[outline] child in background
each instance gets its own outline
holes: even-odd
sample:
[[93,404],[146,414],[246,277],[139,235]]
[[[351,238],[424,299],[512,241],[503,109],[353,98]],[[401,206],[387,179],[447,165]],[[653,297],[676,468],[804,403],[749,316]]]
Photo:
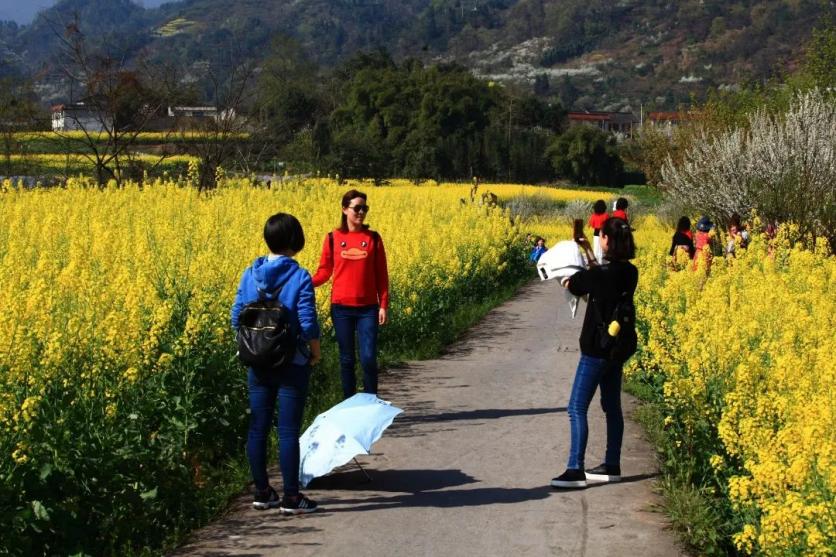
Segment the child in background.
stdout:
[[600,242],[600,232],[609,216],[606,209],[606,203],[602,200],[598,199],[593,206],[593,213],[590,217],[588,223],[593,230],[593,252],[596,258],[599,263],[603,261],[603,251]]
[[616,201],[615,205],[615,209],[612,215],[613,217],[621,219],[629,223],[629,219],[626,210],[629,205],[629,203],[627,199],[623,197],[619,197]]
[[532,250],[529,259],[532,263],[536,264],[539,260],[542,255],[547,251],[545,244],[546,242],[544,238],[538,236],[535,241],[535,245]]

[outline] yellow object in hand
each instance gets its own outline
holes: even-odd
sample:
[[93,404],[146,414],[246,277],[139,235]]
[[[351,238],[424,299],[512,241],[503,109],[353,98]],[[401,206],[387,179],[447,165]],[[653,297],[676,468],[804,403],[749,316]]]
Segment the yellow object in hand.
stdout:
[[618,335],[620,331],[621,327],[619,322],[615,320],[609,324],[608,331],[609,335],[614,337]]

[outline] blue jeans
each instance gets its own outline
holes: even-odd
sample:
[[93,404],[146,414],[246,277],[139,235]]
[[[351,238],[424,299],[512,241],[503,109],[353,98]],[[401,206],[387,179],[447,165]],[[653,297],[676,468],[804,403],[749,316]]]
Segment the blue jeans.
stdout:
[[622,364],[581,354],[568,404],[571,432],[571,445],[567,468],[572,469],[584,469],[584,459],[588,436],[587,412],[596,390],[600,386],[602,407],[606,417],[607,442],[604,464],[611,466],[619,466],[624,425],[621,403]]
[[363,392],[377,394],[378,378],[377,355],[378,322],[379,306],[375,305],[357,307],[334,304],[331,308],[331,314],[339,350],[341,377],[344,398],[348,398],[356,394],[355,359],[355,333],[358,338],[360,363],[363,369]]
[[274,418],[274,412],[277,401],[279,406],[277,429],[279,444],[279,460],[283,483],[284,495],[295,496],[299,491],[299,461],[300,457],[299,438],[310,372],[310,368],[306,366],[293,365],[278,374],[268,375],[257,374],[250,368],[248,378],[248,385],[250,409],[250,422],[247,445],[247,455],[256,489],[263,491],[269,487],[267,471],[267,440]]

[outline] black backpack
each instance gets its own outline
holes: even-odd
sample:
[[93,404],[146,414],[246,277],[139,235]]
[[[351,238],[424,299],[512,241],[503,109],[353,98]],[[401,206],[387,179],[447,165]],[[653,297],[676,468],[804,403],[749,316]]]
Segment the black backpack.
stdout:
[[269,294],[259,288],[259,299],[244,306],[240,313],[237,337],[239,358],[242,363],[258,371],[266,371],[277,372],[291,364],[297,349],[298,341],[291,313],[279,300],[280,288]]
[[[624,291],[619,297],[610,319],[604,319],[597,300],[593,299],[591,303],[596,314],[596,335],[598,345],[609,360],[624,363],[637,351],[637,337],[635,325],[636,317],[635,307],[629,292]],[[619,323],[620,329],[615,336],[610,335],[610,324],[615,320]]]

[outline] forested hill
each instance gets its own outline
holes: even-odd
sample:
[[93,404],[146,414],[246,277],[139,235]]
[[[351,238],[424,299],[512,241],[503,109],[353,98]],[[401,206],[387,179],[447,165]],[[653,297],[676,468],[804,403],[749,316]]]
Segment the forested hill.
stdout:
[[142,51],[184,67],[213,57],[233,43],[242,56],[260,61],[269,51],[276,35],[293,38],[317,63],[328,68],[362,50],[383,47],[397,58],[413,57],[426,61],[455,61],[494,81],[514,81],[544,96],[560,97],[566,107],[594,109],[638,109],[639,104],[669,109],[693,96],[701,97],[709,87],[727,87],[771,76],[773,72],[792,69],[815,25],[836,12],[833,2],[825,0],[722,1],[718,0],[427,0],[186,0],[147,10],[128,0],[63,0],[27,26],[0,24],[0,74],[23,70],[48,75],[58,46],[55,30],[78,14],[82,29],[90,36],[131,57]]

